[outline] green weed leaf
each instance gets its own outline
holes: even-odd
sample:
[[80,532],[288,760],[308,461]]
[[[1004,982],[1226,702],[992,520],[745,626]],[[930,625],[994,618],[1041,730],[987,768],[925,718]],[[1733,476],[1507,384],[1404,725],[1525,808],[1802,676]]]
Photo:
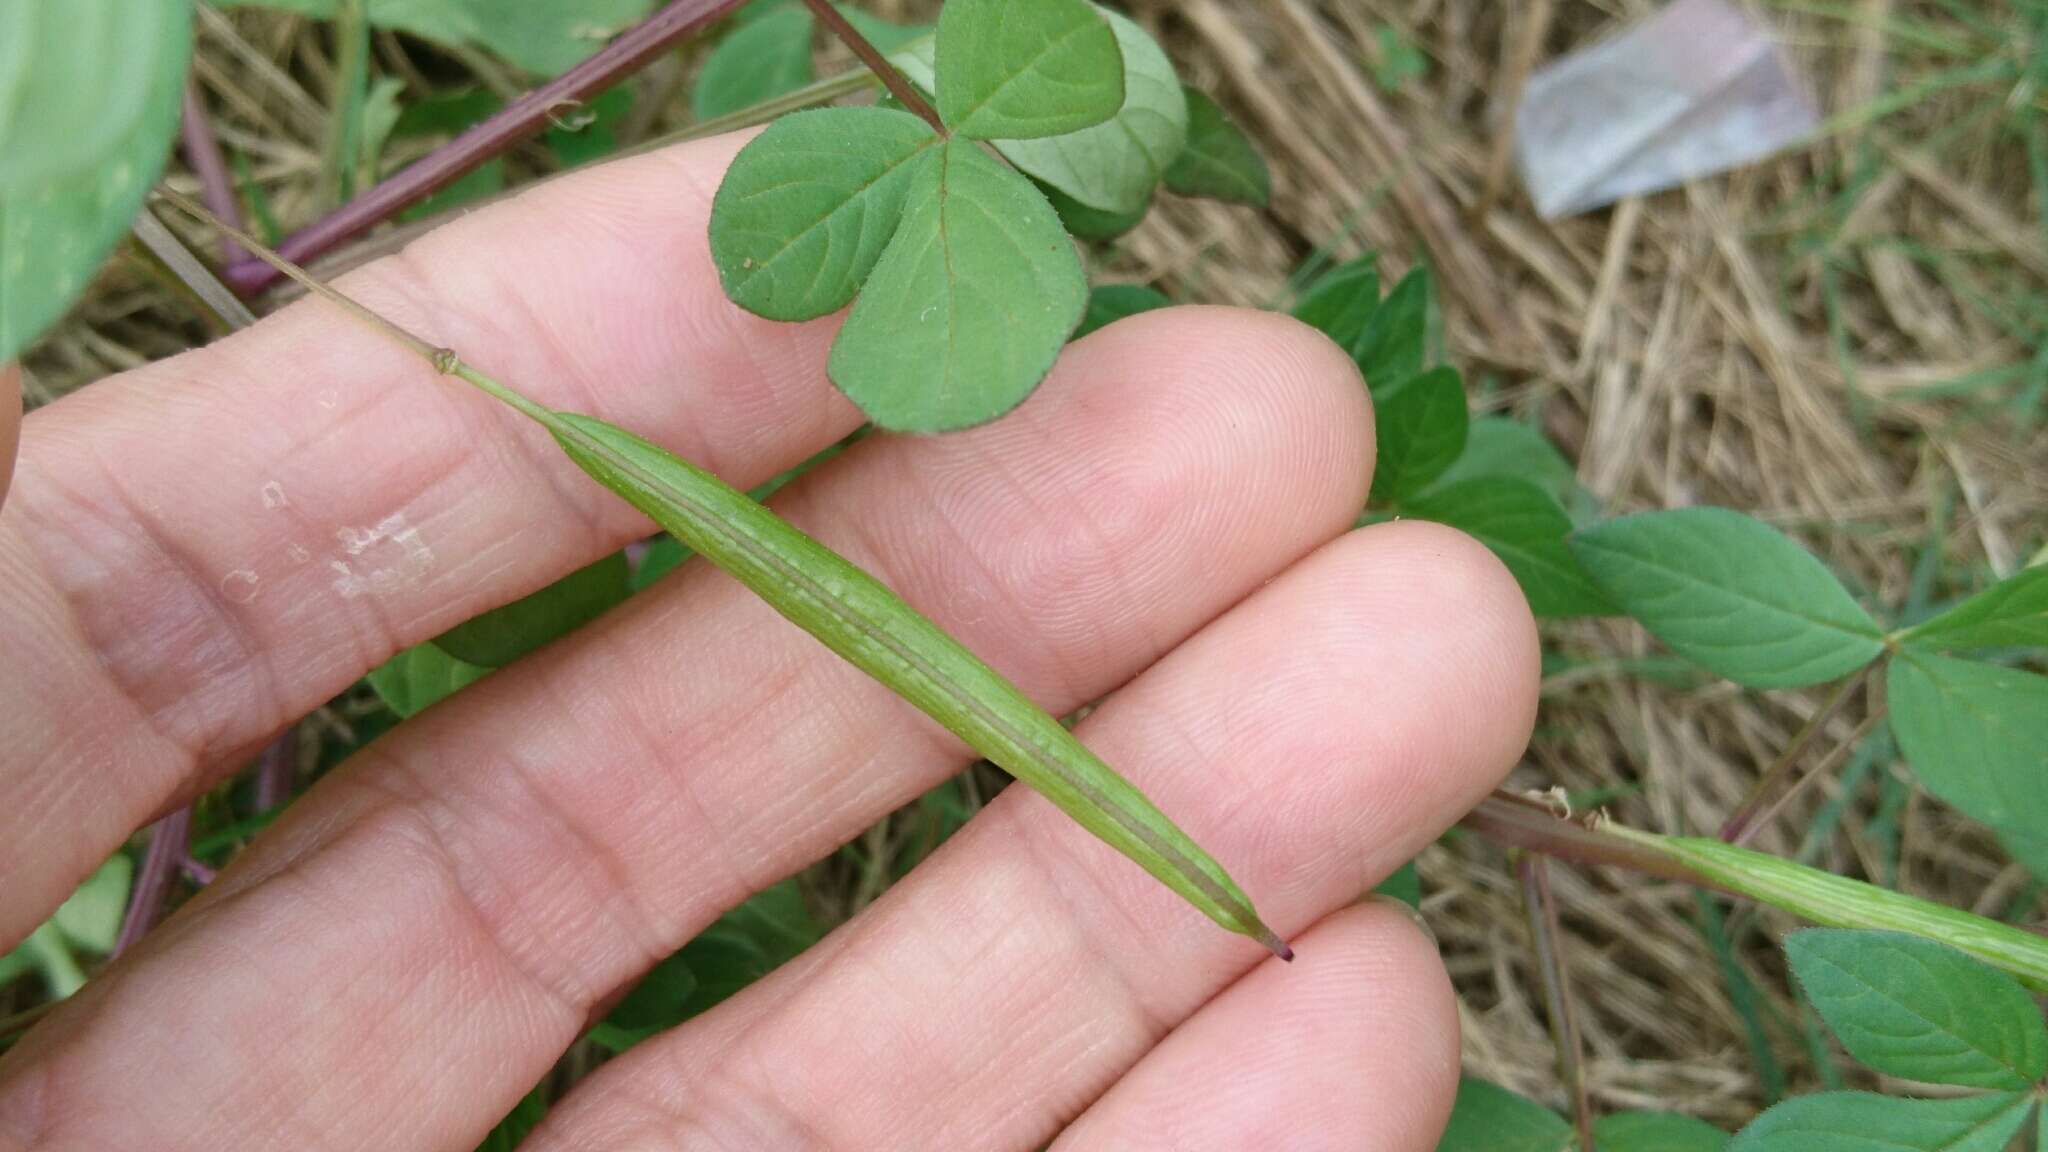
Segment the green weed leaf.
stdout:
[[1469,423],[1469,412],[1461,377],[1455,369],[1445,367],[1409,377],[1406,382],[1388,389],[1376,396],[1377,456],[1371,494],[1374,503],[1395,503],[1420,491],[1453,464],[1465,449]]
[[1900,934],[1863,931],[1807,930],[1788,937],[1784,945],[1794,972],[1807,997],[1853,1057],[1881,1073],[1910,1080],[1987,1089],[2023,1090],[2048,1074],[2048,1032],[2031,996],[2011,978],[1943,944]]
[[1010,411],[1036,388],[1083,317],[1088,298],[1087,281],[1071,241],[1044,196],[969,140],[955,139],[943,145],[912,179],[901,225],[878,263],[831,352],[830,377],[880,428],[932,434],[980,424]]
[[969,138],[1025,140],[1065,135],[1107,122],[1125,103],[1123,64],[1117,39],[1100,12],[1084,0],[950,0],[941,8],[936,41],[937,103],[942,120],[954,131]]
[[1664,643],[1718,675],[1754,688],[1796,687],[1834,680],[1876,659],[1884,651],[1883,632],[1819,560],[1778,531],[1738,513],[1715,507],[1631,515],[1580,531],[1570,539],[1572,550],[1595,584]]
[[1185,149],[1164,174],[1165,185],[1176,193],[1264,207],[1271,201],[1271,174],[1266,162],[1248,136],[1230,120],[1213,98],[1190,86],[1183,90],[1188,109],[1188,134]]
[[1594,1126],[1594,1141],[1597,1152],[1724,1152],[1732,1138],[1730,1134],[1697,1118],[1673,1113],[1636,1112],[1607,1115],[1599,1119]]
[[797,113],[780,119],[740,151],[715,197],[710,227],[711,249],[728,297],[745,309],[774,320],[804,321],[838,311],[854,299],[898,229],[913,175],[939,141],[928,125],[912,114],[877,108],[832,108]]
[[2048,567],[2030,568],[1906,632],[1901,638],[1905,643],[1937,649],[1957,650],[2017,646],[2048,647]]
[[429,641],[402,651],[367,676],[368,682],[388,708],[402,719],[410,718],[489,674],[491,669],[471,665],[458,660]]
[[621,429],[575,414],[549,412],[522,400],[523,410],[550,430],[572,462],[646,514],[671,535],[739,581],[848,662],[872,676],[1060,808],[1087,830],[1127,856],[1222,926],[1281,948],[1226,872],[1131,785],[1081,745],[1064,726],[878,581],[710,474]]
[[1492,549],[1516,578],[1536,615],[1546,618],[1613,615],[1614,604],[1587,576],[1567,542],[1574,527],[1567,513],[1550,494],[1530,482],[1504,475],[1482,475],[1445,487],[1435,488],[1401,505],[1404,515],[1454,526]]
[[1108,212],[1084,205],[1051,186],[1034,180],[1034,184],[1053,206],[1063,226],[1077,239],[1093,243],[1106,243],[1124,236],[1143,222],[1151,207],[1151,201],[1131,212]]
[[727,115],[799,89],[814,80],[813,47],[816,19],[801,5],[779,5],[737,25],[705,58],[691,93],[692,116],[701,121]]
[[9,360],[61,317],[129,226],[161,171],[178,121],[183,77],[191,53],[191,0],[73,0],[63,4],[20,2],[0,4],[0,297],[0,363]]
[[1156,289],[1146,285],[1106,285],[1094,289],[1091,293],[1085,317],[1075,336],[1078,339],[1124,318],[1173,306],[1171,299]]
[[710,1010],[795,957],[823,935],[810,913],[795,881],[784,881],[759,893],[731,911],[660,964],[626,996],[593,1034],[593,1038],[615,1054]]
[[53,922],[71,944],[89,952],[102,955],[111,952],[118,938],[132,884],[134,864],[126,855],[112,856],[86,880],[54,913]]
[[478,617],[443,634],[433,642],[456,660],[486,668],[500,668],[586,625],[631,595],[631,568],[623,553],[615,553],[528,596]]
[[1736,1136],[1729,1146],[1729,1152],[2003,1152],[2025,1120],[2032,1104],[2025,1095],[1993,1095],[1944,1100],[1903,1099],[1858,1092],[1840,1092],[1803,1097],[1775,1106]]
[[2015,669],[1963,660],[1907,649],[1892,662],[1887,679],[1891,726],[1907,759],[1928,790],[1963,813],[1999,831],[2036,841],[2048,836],[2048,678]]
[[1570,1124],[1542,1105],[1485,1081],[1468,1077],[1460,1081],[1453,1112],[1436,1152],[1566,1152],[1575,1144],[1576,1136]]
[[1474,478],[1497,477],[1520,479],[1536,486],[1562,504],[1576,500],[1581,494],[1574,467],[1537,427],[1519,420],[1495,416],[1472,421],[1465,450],[1458,460],[1429,486],[1427,492],[1435,492]]
[[1376,256],[1370,254],[1340,266],[1321,277],[1306,291],[1293,309],[1294,317],[1322,332],[1349,353],[1358,347],[1380,302],[1380,280]]

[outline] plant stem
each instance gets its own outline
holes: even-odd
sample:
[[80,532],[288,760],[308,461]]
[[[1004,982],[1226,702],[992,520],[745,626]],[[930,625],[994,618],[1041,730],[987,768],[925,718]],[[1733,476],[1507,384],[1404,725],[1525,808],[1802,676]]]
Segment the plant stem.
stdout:
[[1796,765],[1798,760],[1825,725],[1835,717],[1853,693],[1868,680],[1878,663],[1873,662],[1842,683],[1794,736],[1777,759],[1757,782],[1720,831],[1719,837],[1729,843],[1744,843],[1753,837],[1759,814]]
[[1558,912],[1549,874],[1549,859],[1539,854],[1523,854],[1517,864],[1544,991],[1554,1046],[1558,1053],[1560,1073],[1573,1100],[1575,1124],[1582,1152],[1594,1152],[1592,1110],[1585,1076],[1583,1040],[1579,1030]]
[[895,67],[877,47],[864,36],[827,0],[806,0],[813,13],[835,36],[848,46],[861,61],[908,110],[926,120],[943,140],[952,135],[938,113],[901,71]]
[[[201,184],[203,201],[215,215],[239,227],[242,220],[239,201],[223,154],[213,130],[207,109],[197,81],[189,81],[184,92],[181,126],[182,152]],[[234,241],[223,238],[221,254],[224,262],[230,265],[248,256]]]
[[131,230],[134,237],[161,272],[194,304],[217,333],[237,331],[254,323],[255,316],[238,296],[215,276],[203,261],[189,249],[181,239],[149,211],[139,212]]
[[[325,218],[282,242],[277,251],[293,264],[302,264],[422,199],[524,139],[545,129],[560,106],[581,101],[609,88],[682,39],[738,6],[743,0],[673,0],[668,5],[560,77],[536,89]],[[259,291],[275,283],[283,273],[259,258],[250,258],[230,267],[228,277],[244,294]]]
[[130,898],[117,939],[109,954],[110,959],[120,956],[138,941],[161,919],[169,893],[187,856],[192,810],[187,807],[161,819],[153,826],[143,862],[132,886]]

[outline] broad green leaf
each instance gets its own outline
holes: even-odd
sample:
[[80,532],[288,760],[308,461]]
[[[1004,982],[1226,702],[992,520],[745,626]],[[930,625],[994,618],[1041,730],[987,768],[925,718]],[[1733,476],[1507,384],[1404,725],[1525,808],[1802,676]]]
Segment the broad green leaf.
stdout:
[[[188,36],[189,3],[184,0],[70,0],[64,3],[15,2],[0,7],[0,157],[0,195],[31,193],[90,169],[127,148],[128,138],[160,116],[160,85],[166,69],[166,39],[174,46]],[[183,53],[170,57],[181,69]]]
[[1531,483],[1561,503],[1572,501],[1579,491],[1575,469],[1539,428],[1516,419],[1496,416],[1477,419],[1471,422],[1465,450],[1455,463],[1430,485],[1428,492],[1436,492],[1467,480],[1485,477],[1510,477]]
[[1962,649],[2004,647],[2048,647],[2048,567],[2028,569],[1953,608],[1907,631],[1900,639],[1908,644],[1938,649]]
[[1101,13],[1085,0],[948,0],[939,15],[936,45],[937,103],[942,120],[954,131],[969,138],[1025,140],[1065,135],[1109,121],[1124,104],[1123,64],[1116,37]]
[[1149,201],[1135,211],[1122,213],[1107,212],[1084,205],[1051,186],[1033,182],[1053,206],[1063,226],[1075,238],[1093,243],[1108,243],[1134,230],[1145,218],[1152,207]]
[[797,321],[827,315],[849,304],[877,264],[903,218],[905,198],[920,162],[931,156],[938,138],[922,120],[908,113],[875,108],[830,108],[796,113],[779,120],[740,151],[715,196],[710,229],[711,250],[729,298],[747,310],[774,320]]
[[7,362],[60,318],[129,227],[162,169],[178,122],[184,72],[191,52],[191,0],[75,0],[62,4],[16,0],[0,5],[0,192],[0,363]]
[[491,670],[459,661],[429,641],[401,652],[367,675],[368,682],[390,710],[402,719],[410,718],[487,675]]
[[913,177],[901,223],[842,329],[829,360],[830,377],[877,425],[888,430],[933,433],[982,424],[1011,410],[1039,385],[1082,318],[1089,291],[1078,256],[1052,208],[1030,183],[998,163],[973,142],[957,138],[944,145]]
[[133,879],[133,863],[126,855],[118,854],[108,859],[56,910],[52,920],[68,942],[84,950],[103,955],[111,951],[119,935]]
[[1429,303],[1434,284],[1427,267],[1417,267],[1406,275],[1371,314],[1355,342],[1347,347],[1362,371],[1373,396],[1377,399],[1422,371],[1425,360]]
[[1285,956],[1287,948],[1260,920],[1247,896],[1218,864],[1134,787],[1084,747],[1067,728],[877,580],[708,473],[626,431],[587,417],[545,410],[465,367],[458,370],[546,427],[573,462],[855,667],[867,673],[1061,809],[1085,829],[1122,853],[1226,929],[1243,933]]
[[1732,1138],[1730,1134],[1697,1118],[1673,1113],[1636,1112],[1609,1115],[1599,1119],[1593,1128],[1596,1152],[1724,1152]]
[[1838,679],[1877,658],[1884,650],[1883,632],[1819,560],[1778,531],[1739,513],[1717,508],[1696,508],[1623,517],[1574,534],[1571,549],[1595,584],[1665,644],[1720,676],[1754,688],[1798,687]]
[[807,8],[795,3],[775,8],[734,28],[706,57],[691,92],[692,115],[700,122],[733,113],[801,88],[814,80],[813,49],[815,19]]
[[[1123,59],[1125,102],[1111,121],[1065,135],[1041,139],[996,141],[997,149],[1022,172],[1089,207],[1108,213],[1127,214],[1142,210],[1187,142],[1188,112],[1180,81],[1164,51],[1143,29],[1117,12],[1102,10],[1116,36]],[[891,58],[913,81],[929,91],[934,83],[931,44],[905,48]]]
[[1788,937],[1784,948],[1806,996],[1853,1057],[1881,1073],[1910,1080],[1978,1088],[2023,1090],[2048,1074],[2048,1033],[2032,997],[2009,977],[1943,944],[1894,933],[1810,929]]
[[[447,46],[477,45],[526,70],[545,75],[563,73],[603,46],[612,36],[644,18],[656,0],[367,0],[367,17],[374,26],[405,32]],[[222,7],[261,7],[328,19],[335,18],[342,0],[214,0]]]
[[1905,757],[1928,790],[1968,816],[2021,839],[2048,837],[2048,678],[2014,669],[1907,649],[1894,658],[1886,678],[1891,724]]
[[623,553],[615,553],[524,598],[479,616],[443,634],[433,642],[456,660],[486,668],[503,668],[532,652],[579,629],[629,597],[631,590],[631,568]]
[[1231,121],[1216,102],[1200,90],[1189,87],[1184,89],[1189,119],[1187,143],[1181,155],[1164,174],[1165,185],[1176,193],[1264,207],[1271,201],[1271,173],[1263,157],[1242,130]]
[[1574,526],[1554,497],[1530,482],[1506,476],[1482,475],[1444,487],[1435,488],[1402,504],[1403,514],[1456,527],[1479,540],[1497,555],[1516,578],[1536,615],[1547,618],[1613,615],[1615,606],[1587,576],[1567,542]]
[[2003,1152],[2028,1115],[2032,1099],[2022,1094],[1978,1096],[1944,1100],[1903,1099],[1858,1092],[1839,1092],[1797,1098],[1774,1107],[1738,1134],[1729,1145],[1729,1152]]
[[899,24],[879,18],[852,4],[836,4],[836,8],[861,34],[885,54],[896,52],[920,40],[931,40],[935,35],[935,26],[920,24]]
[[1485,1081],[1467,1077],[1460,1081],[1453,1112],[1436,1152],[1567,1152],[1577,1139],[1570,1123],[1541,1105]]
[[1147,285],[1105,285],[1094,289],[1091,293],[1086,315],[1074,338],[1078,339],[1122,319],[1142,313],[1172,307],[1172,300],[1163,293]]
[[1376,395],[1377,455],[1370,499],[1381,504],[1394,503],[1417,493],[1448,468],[1465,449],[1469,422],[1469,411],[1461,377],[1455,369],[1445,367],[1409,377],[1407,381]]
[[1380,281],[1376,256],[1370,254],[1340,266],[1316,281],[1304,294],[1293,310],[1294,317],[1321,331],[1349,353],[1357,347],[1380,303]]

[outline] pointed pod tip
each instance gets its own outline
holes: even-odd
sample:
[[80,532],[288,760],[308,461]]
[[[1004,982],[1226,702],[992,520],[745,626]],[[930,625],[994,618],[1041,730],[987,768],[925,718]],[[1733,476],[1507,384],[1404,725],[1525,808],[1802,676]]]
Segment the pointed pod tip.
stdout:
[[1259,943],[1266,947],[1283,962],[1292,963],[1295,958],[1294,952],[1290,945],[1269,929],[1262,928],[1258,936]]

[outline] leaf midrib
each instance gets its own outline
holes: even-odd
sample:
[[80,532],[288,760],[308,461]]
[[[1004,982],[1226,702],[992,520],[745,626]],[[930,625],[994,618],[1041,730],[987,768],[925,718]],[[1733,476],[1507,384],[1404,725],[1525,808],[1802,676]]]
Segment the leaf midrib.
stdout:
[[[1082,21],[1047,43],[1028,61],[998,84],[958,117],[958,125],[964,126],[1009,88],[1034,72],[1039,63],[1074,37],[1092,31],[1092,22],[1098,21],[1108,28],[1107,22],[1093,16],[1091,21]],[[1036,117],[1035,121],[1057,120],[1057,117]],[[1105,122],[1117,114],[1113,112],[1110,117],[1105,117]]]

